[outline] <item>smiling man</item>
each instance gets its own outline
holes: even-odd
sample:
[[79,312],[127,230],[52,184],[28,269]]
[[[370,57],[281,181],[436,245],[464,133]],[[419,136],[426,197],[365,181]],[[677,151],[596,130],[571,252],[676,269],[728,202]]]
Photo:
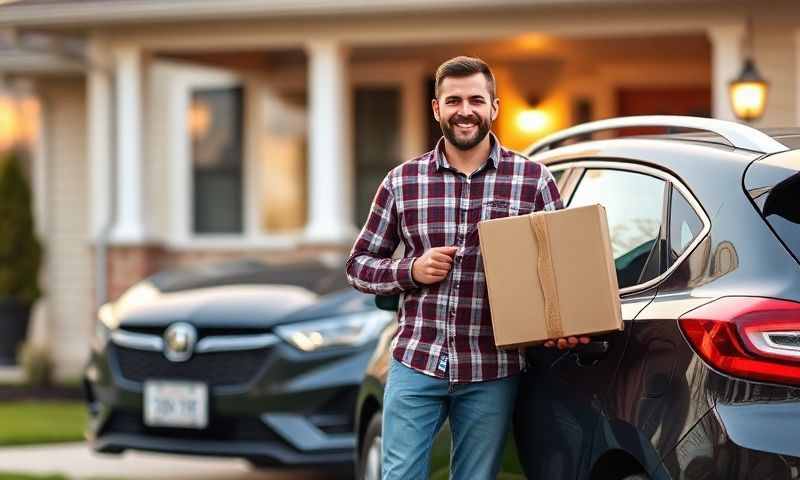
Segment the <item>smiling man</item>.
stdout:
[[[427,478],[429,470],[432,442],[445,420],[449,419],[452,435],[451,479],[495,479],[507,435],[521,371],[527,366],[523,350],[500,350],[495,347],[477,228],[478,221],[545,210],[554,210],[562,207],[555,179],[545,167],[503,147],[490,129],[500,107],[490,66],[478,58],[457,57],[443,63],[436,71],[433,113],[444,134],[433,150],[390,171],[377,191],[371,211],[347,262],[348,281],[359,291],[385,295],[401,293],[399,327],[392,343],[392,357],[384,397],[382,459],[384,480]],[[562,348],[590,340],[570,338],[549,343]],[[401,242],[404,246],[404,258],[395,259],[391,256]]]

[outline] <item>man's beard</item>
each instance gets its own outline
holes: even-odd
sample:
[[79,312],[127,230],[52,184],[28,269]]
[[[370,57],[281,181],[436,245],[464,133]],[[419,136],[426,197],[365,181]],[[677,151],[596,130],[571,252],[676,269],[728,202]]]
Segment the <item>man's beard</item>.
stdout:
[[[460,150],[466,151],[471,149],[480,143],[486,136],[490,129],[490,123],[488,119],[484,119],[479,116],[466,117],[459,115],[453,115],[449,121],[440,120],[440,127],[446,139],[454,146]],[[477,125],[477,129],[471,137],[463,138],[456,137],[455,128],[457,123],[465,123]]]

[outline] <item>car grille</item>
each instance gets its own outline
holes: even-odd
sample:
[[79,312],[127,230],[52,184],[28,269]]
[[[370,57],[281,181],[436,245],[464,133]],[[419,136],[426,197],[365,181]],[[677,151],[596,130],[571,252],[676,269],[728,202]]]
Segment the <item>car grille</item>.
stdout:
[[111,345],[119,370],[124,378],[130,381],[141,383],[148,379],[175,379],[205,382],[214,387],[246,384],[255,378],[264,366],[271,349],[267,348],[262,349],[195,354],[189,360],[182,362],[171,362],[160,352],[138,350]]
[[282,441],[278,436],[258,419],[250,417],[232,417],[216,415],[210,415],[209,424],[205,429],[195,429],[156,427],[146,426],[143,422],[141,412],[123,411],[114,411],[104,428],[104,433],[127,433],[148,435],[185,440],[215,440],[258,441],[263,442]]

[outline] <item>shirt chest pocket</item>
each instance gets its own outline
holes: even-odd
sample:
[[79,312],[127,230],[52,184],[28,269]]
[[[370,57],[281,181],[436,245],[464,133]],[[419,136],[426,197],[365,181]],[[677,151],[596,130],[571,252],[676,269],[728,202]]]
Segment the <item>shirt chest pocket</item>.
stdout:
[[481,207],[480,219],[481,221],[507,217],[511,216],[515,216],[520,213],[520,209],[509,202],[504,200],[490,200],[483,203]]

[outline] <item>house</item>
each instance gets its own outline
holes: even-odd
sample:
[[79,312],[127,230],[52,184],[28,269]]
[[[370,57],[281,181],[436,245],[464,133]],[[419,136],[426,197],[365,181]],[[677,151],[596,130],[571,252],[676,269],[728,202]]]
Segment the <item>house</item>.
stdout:
[[246,256],[273,261],[346,252],[363,220],[378,183],[390,167],[429,149],[440,133],[430,114],[433,71],[441,61],[459,54],[481,56],[496,69],[502,113],[494,128],[505,144],[520,149],[545,134],[578,122],[619,115],[657,113],[694,114],[734,120],[728,97],[728,82],[738,74],[745,56],[753,56],[770,87],[765,116],[756,125],[794,125],[799,120],[800,5],[793,1],[529,0],[381,0],[8,0],[0,2],[0,72],[4,95],[21,100],[15,137],[0,132],[0,142],[26,141],[39,231],[48,252],[43,277],[47,295],[36,310],[37,334],[50,346],[62,376],[76,375],[87,356],[97,303],[113,298],[147,274],[168,267]]

